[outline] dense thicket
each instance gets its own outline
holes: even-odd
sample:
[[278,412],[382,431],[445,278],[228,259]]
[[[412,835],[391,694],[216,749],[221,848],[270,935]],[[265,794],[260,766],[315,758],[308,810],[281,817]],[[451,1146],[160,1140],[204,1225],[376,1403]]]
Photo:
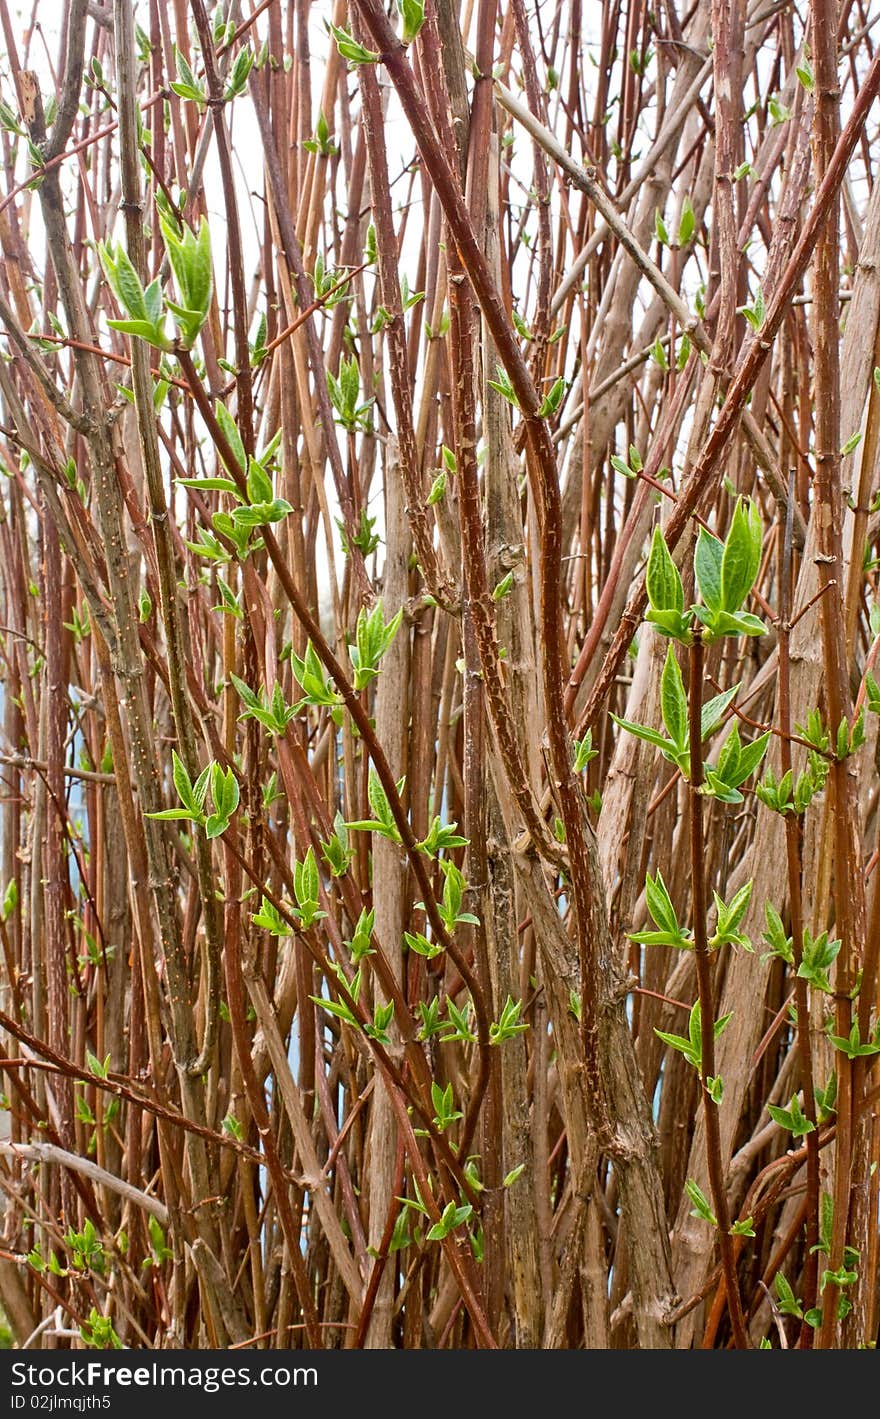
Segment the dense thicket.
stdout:
[[878,1329],[878,725],[880,341],[877,14],[860,0],[564,3],[346,0],[243,0],[35,1],[32,15],[3,0],[0,230],[0,756],[2,1309],[15,1345],[622,1348],[874,1346]]

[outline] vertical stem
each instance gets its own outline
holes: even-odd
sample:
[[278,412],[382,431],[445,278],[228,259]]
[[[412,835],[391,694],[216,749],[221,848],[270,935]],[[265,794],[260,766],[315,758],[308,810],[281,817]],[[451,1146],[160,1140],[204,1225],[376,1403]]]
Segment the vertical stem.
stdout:
[[[809,993],[807,982],[797,974],[801,963],[803,938],[802,871],[803,816],[792,812],[785,815],[786,852],[795,979],[794,984],[797,1015],[797,1044],[804,1113],[814,1125],[814,1130],[806,1135],[807,1158],[806,1249],[802,1287],[805,1311],[815,1306],[819,1254],[813,1250],[818,1242],[820,1192],[818,1134],[815,1130],[816,1115],[810,1034]],[[792,772],[790,624],[792,596],[792,528],[794,497],[794,478],[793,474],[790,483],[788,514],[781,534],[780,579],[780,615],[778,631],[778,716],[781,733],[780,766],[782,775]],[[798,1348],[812,1348],[815,1331],[804,1322],[798,1340]]]
[[707,942],[707,901],[703,815],[704,798],[700,791],[703,780],[701,720],[704,654],[701,626],[695,623],[690,654],[689,708],[690,794],[690,854],[692,887],[694,946],[702,1029],[700,1079],[705,1119],[707,1164],[714,1211],[717,1219],[720,1253],[735,1347],[749,1349],[730,1228],[731,1222],[726,1188],[717,1105],[712,1101],[706,1081],[715,1074],[714,1041],[715,1014],[710,951]]
[[[814,262],[815,435],[816,463],[813,516],[816,520],[825,701],[832,745],[841,722],[851,714],[848,674],[843,579],[840,433],[839,196],[834,196],[816,243]],[[835,969],[835,1033],[848,1036],[852,1019],[851,989],[864,944],[866,908],[858,833],[859,811],[853,776],[853,760],[833,760],[830,776],[836,930],[842,942]],[[840,98],[837,44],[838,0],[813,0],[810,7],[816,94],[812,139],[814,172],[817,185],[826,176],[838,136]],[[827,1267],[836,1271],[842,1264],[848,1230],[855,1140],[852,1062],[838,1054],[837,1134],[834,1160],[832,1248]],[[815,1342],[821,1349],[831,1347],[836,1330],[838,1288],[831,1285],[822,1294],[823,1321]]]
[[[225,861],[226,887],[225,930],[226,948],[224,965],[231,1027],[248,1103],[261,1140],[290,1264],[302,1312],[307,1339],[311,1348],[323,1348],[317,1313],[302,1255],[300,1230],[291,1205],[288,1181],[281,1166],[277,1145],[262,1089],[254,1069],[247,1023],[247,994],[242,968],[240,945],[242,932],[241,905],[242,876],[237,857],[226,842]],[[236,831],[230,827],[227,831],[231,835]]]
[[[61,550],[56,526],[48,515],[43,518],[44,607],[46,720],[47,798],[45,818],[45,852],[43,862],[45,905],[45,944],[48,1041],[60,1053],[66,1053],[70,1046],[68,1027],[70,998],[67,973],[64,881],[66,876],[65,849],[66,824],[63,767],[68,698],[67,670],[65,666],[61,576]],[[61,1078],[51,1086],[58,1110],[58,1133],[63,1148],[73,1147],[73,1102],[69,1081]],[[68,1226],[76,1225],[75,1200],[70,1177],[65,1169],[61,1182],[62,1207]]]
[[[159,582],[160,608],[165,631],[171,704],[181,757],[192,782],[197,778],[200,768],[192,711],[186,688],[186,657],[178,598],[177,569],[159,453],[148,348],[142,340],[131,341],[132,385],[144,471],[147,484]],[[126,0],[115,0],[114,17],[116,47],[122,200],[129,257],[142,280],[147,269],[137,133],[136,64],[133,6]],[[189,1067],[193,1075],[203,1074],[211,1062],[216,1046],[220,999],[220,922],[213,882],[210,847],[200,834],[194,846],[205,933],[205,1023],[200,1051]]]

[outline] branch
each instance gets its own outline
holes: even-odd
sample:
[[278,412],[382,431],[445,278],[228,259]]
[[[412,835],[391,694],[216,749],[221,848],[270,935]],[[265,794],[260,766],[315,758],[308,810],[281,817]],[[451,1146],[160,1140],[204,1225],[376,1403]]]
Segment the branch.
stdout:
[[56,119],[46,144],[45,155],[48,161],[61,155],[74,124],[78,109],[83,76],[86,24],[89,8],[88,0],[70,0],[66,17],[66,52],[63,84]]
[[36,1162],[54,1163],[72,1170],[107,1188],[143,1209],[158,1220],[163,1227],[168,1226],[169,1214],[164,1203],[89,1160],[49,1142],[23,1143],[3,1141],[0,1145],[0,1156],[9,1158]]

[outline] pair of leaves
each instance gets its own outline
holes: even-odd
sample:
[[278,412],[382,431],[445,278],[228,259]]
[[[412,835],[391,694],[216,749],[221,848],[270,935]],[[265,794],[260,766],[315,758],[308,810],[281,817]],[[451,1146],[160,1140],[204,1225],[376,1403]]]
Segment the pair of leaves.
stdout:
[[174,275],[180,302],[166,301],[181,332],[183,345],[189,349],[194,343],[208,316],[213,286],[210,234],[207,220],[202,217],[197,234],[185,222],[173,223],[160,213],[159,220],[167,255]]
[[774,1122],[791,1133],[794,1138],[802,1137],[815,1130],[816,1124],[805,1115],[797,1095],[793,1095],[788,1109],[772,1105],[767,1105],[767,1110]]
[[342,704],[341,696],[332,688],[315,649],[311,641],[308,641],[303,660],[291,652],[291,662],[295,677],[305,693],[293,708],[295,714],[308,705],[330,707],[334,709]]
[[432,1104],[435,1111],[434,1122],[438,1129],[442,1132],[453,1122],[463,1116],[461,1111],[454,1108],[453,1086],[451,1082],[444,1087],[432,1080],[431,1087]]
[[381,598],[370,613],[364,607],[360,610],[356,626],[355,644],[349,649],[354,672],[354,688],[359,691],[365,688],[379,673],[379,663],[393,641],[402,621],[403,607],[386,625]]
[[[666,735],[647,726],[626,720],[613,714],[611,719],[622,728],[658,748],[665,758],[676,766],[686,779],[690,774],[690,744],[688,700],[674,648],[669,645],[660,685],[661,713]],[[726,742],[718,765],[706,769],[707,791],[729,802],[742,802],[742,795],[735,791],[754,770],[765,752],[769,733],[744,748],[740,744],[738,730],[735,725]],[[738,684],[712,698],[701,706],[700,723],[701,742],[705,742],[717,729],[740,689]]]
[[867,1057],[880,1053],[880,1023],[876,1026],[868,1041],[862,1043],[859,1023],[856,1018],[853,1023],[848,1037],[839,1036],[829,1031],[829,1039],[833,1045],[851,1060],[862,1057]]
[[145,289],[126,251],[120,246],[115,248],[102,242],[97,246],[101,263],[112,291],[126,312],[126,319],[108,321],[110,328],[143,339],[156,348],[168,352],[172,347],[164,329],[162,291],[157,277]]
[[827,994],[833,993],[828,972],[838,955],[841,948],[841,940],[829,940],[829,934],[826,930],[814,938],[805,927],[803,934],[803,939],[801,960],[797,970],[797,976],[805,980],[815,988]]
[[692,933],[680,925],[672,902],[660,871],[658,870],[656,877],[646,876],[645,891],[646,905],[658,930],[636,933],[629,933],[629,939],[643,945],[668,945],[681,949],[690,949],[693,945]]
[[306,930],[316,921],[326,916],[325,912],[319,909],[320,880],[314,849],[310,846],[302,862],[295,862],[293,871],[294,883],[294,893],[298,908],[297,914],[302,929]]
[[353,850],[349,847],[348,826],[338,810],[334,817],[334,832],[327,841],[321,840],[320,844],[322,855],[333,877],[342,876],[347,870],[353,857]]
[[[718,626],[715,617],[737,617],[754,583],[760,566],[763,535],[760,513],[753,502],[740,499],[734,512],[726,539],[723,543],[704,529],[700,531],[695,552],[694,565],[697,583],[704,606],[711,615],[703,621],[712,637],[733,633],[725,626]],[[764,634],[764,627],[756,618],[748,617],[749,622],[756,621],[758,629],[745,630],[744,634]]]
[[528,1030],[528,1025],[520,1020],[523,1002],[521,1000],[514,1002],[512,997],[508,995],[503,1006],[499,1020],[490,1024],[489,1033],[490,1045],[498,1045],[511,1038]]
[[[240,790],[234,771],[231,767],[224,771],[221,765],[213,761],[201,772],[195,782],[191,781],[186,769],[176,752],[172,750],[172,778],[182,807],[145,814],[148,818],[166,820],[189,820],[201,826],[209,839],[218,837],[227,829],[240,801]],[[205,812],[209,787],[213,811],[209,813]]]
[[437,858],[441,851],[447,851],[453,848],[468,845],[469,840],[456,832],[457,823],[443,825],[439,816],[435,816],[424,839],[417,843],[417,848],[431,858]]
[[727,635],[763,635],[767,630],[759,619],[741,609],[754,584],[760,564],[762,543],[762,526],[758,509],[753,503],[739,500],[724,542],[704,529],[700,531],[694,555],[694,570],[702,603],[685,610],[682,580],[659,526],[654,528],[646,573],[646,587],[650,608],[646,618],[663,634],[689,644],[694,617],[702,623],[707,641]]
[[230,678],[238,694],[245,706],[245,710],[239,717],[240,721],[252,718],[256,720],[276,736],[283,736],[289,723],[296,715],[298,709],[286,705],[280,682],[276,681],[271,698],[263,690],[256,694],[237,676],[230,671]]
[[[294,862],[294,897],[298,899],[295,907],[290,908],[290,914],[302,931],[306,931],[317,921],[326,916],[326,912],[319,910],[318,903],[321,892],[321,879],[318,875],[318,867],[314,849],[310,847],[301,863]],[[269,932],[275,937],[290,937],[292,930],[291,926],[267,897],[262,898],[260,910],[250,917],[255,926]]]
[[823,789],[828,772],[828,764],[811,750],[808,766],[794,780],[792,770],[787,770],[778,781],[772,771],[768,769],[760,783],[755,786],[755,794],[766,807],[782,815],[792,812],[798,815],[805,813],[815,795]]
[[334,376],[331,371],[327,370],[326,379],[328,394],[336,416],[336,421],[349,433],[354,433],[369,426],[368,414],[373,402],[372,398],[359,403],[360,389],[360,372],[356,358],[352,355],[351,359],[341,358],[338,377]]
[[742,745],[739,734],[738,726],[735,722],[721,749],[717,763],[706,767],[704,791],[723,802],[736,804],[743,801],[743,796],[739,789],[756,770],[765,754],[770,738],[769,730],[747,745]]
[[[348,831],[368,831],[377,833],[390,841],[401,843],[402,839],[389,801],[375,768],[371,765],[369,770],[367,795],[369,804],[375,816],[373,819],[352,821],[347,824]],[[402,793],[405,780],[403,777],[396,785],[398,797]]]
[[[667,1045],[682,1054],[685,1058],[699,1073],[702,1069],[702,1053],[703,1035],[700,1000],[697,1000],[692,1007],[689,1016],[687,1037],[661,1031],[655,1028],[655,1034]],[[730,1020],[732,1012],[716,1019],[713,1028],[714,1038],[717,1040]]]

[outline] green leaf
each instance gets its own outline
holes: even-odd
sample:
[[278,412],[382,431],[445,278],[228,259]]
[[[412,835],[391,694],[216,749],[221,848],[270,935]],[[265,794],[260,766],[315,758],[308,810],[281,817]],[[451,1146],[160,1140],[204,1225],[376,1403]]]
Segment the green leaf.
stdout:
[[815,938],[805,927],[803,934],[801,961],[797,971],[798,977],[806,980],[816,988],[828,994],[833,993],[828,973],[841,948],[841,940],[829,940],[829,933],[825,931]]
[[172,81],[169,86],[172,92],[184,100],[191,101],[197,103],[200,107],[204,105],[206,98],[204,91],[198,86],[186,84],[179,81]]
[[489,1035],[490,1045],[496,1045],[501,1044],[506,1040],[527,1031],[529,1025],[520,1022],[520,1017],[523,1001],[514,1001],[508,993],[499,1020],[490,1024]]
[[404,45],[410,44],[417,36],[424,22],[425,16],[425,8],[423,0],[397,0],[397,7],[403,21],[401,38]]
[[168,809],[144,814],[146,818],[154,820],[180,820],[197,821],[201,816],[187,809]]
[[159,329],[149,321],[137,319],[125,320],[112,320],[107,321],[108,327],[122,333],[136,336],[143,339],[157,348],[164,350],[169,349],[169,343]]
[[652,609],[663,611],[673,610],[682,613],[684,604],[684,595],[681,577],[673,561],[662,533],[659,527],[654,528],[646,575],[646,585],[648,597]]
[[651,349],[651,357],[661,370],[666,371],[669,369],[669,358],[663,343],[658,335]]
[[734,1222],[729,1229],[730,1236],[737,1236],[754,1237],[756,1234],[754,1228],[754,1218],[750,1215],[745,1218]]
[[694,233],[696,222],[695,215],[690,196],[686,194],[683,202],[678,231],[677,243],[679,247],[684,247],[689,243]]
[[701,743],[710,737],[720,725],[727,710],[735,698],[740,687],[738,683],[728,690],[721,693],[703,704],[701,710]]
[[459,1041],[463,1043],[476,1043],[477,1038],[472,1028],[473,1014],[470,1004],[460,1010],[450,996],[447,1000],[447,1020],[443,1022],[442,1028],[447,1032],[443,1035],[444,1041]]
[[688,1179],[685,1183],[685,1190],[693,1205],[693,1209],[690,1215],[700,1218],[714,1227],[718,1226],[717,1219],[712,1211],[710,1202],[698,1185],[693,1179]]
[[444,1209],[440,1220],[430,1228],[426,1234],[426,1241],[437,1241],[442,1240],[452,1232],[459,1225],[470,1218],[473,1212],[473,1208],[469,1203],[458,1208],[454,1202],[450,1202]]
[[174,787],[183,806],[192,812],[193,816],[198,816],[199,810],[194,797],[192,784],[188,773],[182,761],[174,750],[172,750],[172,776]]
[[723,1096],[723,1081],[720,1075],[718,1076],[707,1076],[705,1081],[707,1093],[714,1104],[719,1107],[722,1102]]
[[663,721],[670,738],[678,751],[682,754],[687,747],[689,738],[688,729],[688,704],[681,672],[674,648],[670,643],[667,649],[667,655],[661,678],[661,709]]
[[0,920],[6,922],[16,909],[18,902],[18,886],[15,878],[11,878],[8,883],[4,892],[2,902],[0,906]]
[[362,909],[357,922],[351,939],[347,944],[353,961],[356,965],[364,958],[375,953],[371,943],[375,919],[375,909]]
[[504,368],[500,365],[496,365],[496,379],[487,381],[489,385],[499,393],[515,408],[519,408],[519,402],[513,386]]
[[348,32],[333,24],[326,25],[333,37],[340,56],[348,61],[351,66],[367,63],[374,63],[379,60],[380,56],[379,52],[369,50],[354,40]]
[[226,818],[227,822],[238,806],[240,799],[239,783],[231,766],[224,771],[220,765],[215,763],[212,767],[210,783],[212,800],[217,814]]
[[694,613],[694,609],[684,614],[675,610],[664,611],[652,609],[647,612],[645,619],[656,627],[663,635],[688,645],[691,641],[690,626]]
[[796,1095],[791,1098],[789,1109],[767,1104],[767,1110],[774,1122],[791,1133],[795,1137],[801,1137],[815,1130],[815,1124],[804,1115],[799,1101]]
[[153,318],[149,315],[141,282],[133,265],[124,248],[118,245],[112,267],[105,265],[110,283],[123,306],[132,318],[154,324]]
[[325,1011],[336,1016],[357,1029],[359,1025],[357,1018],[346,1003],[321,996],[310,995],[309,999]]
[[737,945],[751,952],[752,948],[750,941],[738,929],[749,905],[753,885],[752,881],[748,881],[736,892],[729,905],[726,905],[716,892],[713,893],[717,914],[716,930],[709,943],[710,947],[714,949],[724,944]]
[[209,781],[213,764],[209,763],[198,776],[195,782],[192,786],[192,796],[195,804],[201,812],[204,809]]
[[715,1020],[714,1029],[714,1038],[717,1040],[723,1032],[732,1017],[733,1012],[729,1012]]
[[424,934],[404,932],[404,938],[408,948],[410,950],[426,959],[432,959],[441,954],[444,948],[436,943],[428,941]]
[[273,484],[271,478],[261,463],[251,457],[248,461],[247,489],[251,503],[258,504],[272,501],[274,494]]
[[348,869],[353,857],[353,851],[349,848],[348,830],[341,813],[337,812],[334,818],[334,832],[327,841],[321,841],[320,845],[323,857],[328,866],[333,877],[342,876]]
[[443,1031],[446,1023],[440,1017],[439,1011],[440,1005],[439,999],[435,997],[430,1002],[418,1001],[417,1006],[422,1021],[418,1034],[419,1040],[425,1040]]
[[686,768],[686,764],[678,763],[683,756],[670,739],[650,727],[625,720],[612,713],[611,718],[618,726],[637,737],[657,747],[669,761],[675,763],[680,767]]
[[790,1284],[780,1271],[774,1275],[774,1283],[777,1295],[779,1310],[784,1315],[791,1315],[797,1318],[803,1318],[803,1313],[799,1301],[795,1299],[795,1294]]
[[762,527],[759,513],[755,505],[741,500],[737,505],[724,546],[721,565],[721,608],[730,615],[736,615],[753,586],[760,563],[762,540]]
[[201,93],[201,89],[191,68],[183,53],[176,44],[172,46],[177,76],[180,83]]
[[767,634],[767,628],[757,616],[741,611],[735,615],[722,611],[711,618],[711,633],[712,639],[728,635],[762,636]]
[[241,50],[236,57],[230,77],[224,92],[224,100],[230,101],[242,93],[246,87],[249,74],[256,57],[252,50],[246,48]]
[[368,782],[368,801],[378,820],[386,827],[395,826],[393,814],[384,788],[375,769],[371,766],[369,771]]
[[688,1031],[691,1048],[697,1060],[702,1061],[702,1032],[701,1005],[699,999],[692,1006],[689,1017]]
[[557,377],[550,389],[543,399],[538,410],[538,417],[548,419],[556,414],[564,398],[567,387],[567,382],[564,377]]
[[659,928],[676,936],[681,934],[677,916],[660,870],[653,879],[649,872],[646,877],[645,890],[646,905],[653,919]]
[[592,731],[587,729],[584,739],[572,741],[575,752],[573,767],[574,774],[579,774],[583,772],[591,761],[597,756],[599,751],[592,748]]
[[435,816],[425,838],[417,844],[418,849],[433,858],[438,856],[441,851],[447,851],[458,846],[467,846],[469,840],[456,832],[457,823],[443,825],[439,816]]
[[742,784],[753,774],[760,764],[765,754],[771,738],[771,731],[767,731],[742,748],[738,768],[739,777],[737,786]]
[[880,1027],[874,1031],[874,1036],[868,1042],[862,1043],[858,1019],[854,1019],[849,1037],[844,1037],[833,1034],[829,1028],[828,1037],[833,1045],[851,1060],[862,1057],[867,1057],[880,1053]]
[[180,486],[196,489],[203,492],[216,490],[228,492],[240,501],[240,495],[237,485],[230,479],[219,477],[210,477],[208,478],[178,478],[174,481]]
[[240,472],[243,476],[248,465],[244,446],[235,421],[222,402],[217,401],[215,412],[218,423],[229,445],[235,460],[236,467],[230,467],[225,457],[220,453],[221,458],[230,473]]
[[723,744],[715,770],[718,777],[724,784],[733,787],[739,786],[738,774],[741,757],[741,744],[738,727],[735,721]]
[[691,1041],[687,1038],[660,1030],[655,1027],[654,1032],[658,1038],[670,1047],[683,1055],[691,1065],[699,1069],[700,1057],[695,1056]]
[[185,222],[180,233],[177,225],[160,216],[160,225],[165,247],[181,299],[181,308],[189,312],[192,318],[192,339],[198,334],[209,310],[213,286],[210,233],[207,221],[203,216],[196,234]]
[[261,908],[259,912],[251,915],[251,920],[254,925],[267,931],[274,936],[287,937],[293,934],[293,928],[287,923],[274,906],[266,897],[262,895],[261,902]]
[[798,79],[808,94],[813,94],[815,87],[815,81],[813,72],[811,66],[805,57],[796,68],[796,74]]
[[155,278],[146,288],[144,292],[144,302],[148,320],[157,325],[161,319],[162,309],[162,299],[161,286],[158,278]]
[[824,1089],[817,1085],[814,1086],[814,1096],[817,1108],[818,1119],[820,1123],[827,1121],[836,1110],[837,1086],[837,1074],[833,1070]]
[[111,1055],[107,1054],[104,1059],[103,1063],[86,1048],[86,1060],[89,1070],[94,1076],[107,1081]]
[[703,601],[710,610],[715,611],[722,609],[722,565],[725,547],[719,539],[701,528],[697,541],[694,562],[697,584]]

